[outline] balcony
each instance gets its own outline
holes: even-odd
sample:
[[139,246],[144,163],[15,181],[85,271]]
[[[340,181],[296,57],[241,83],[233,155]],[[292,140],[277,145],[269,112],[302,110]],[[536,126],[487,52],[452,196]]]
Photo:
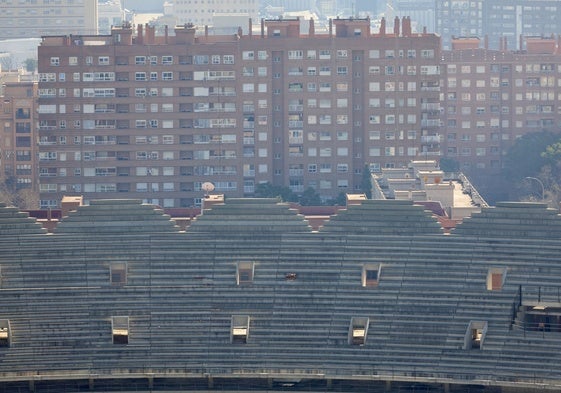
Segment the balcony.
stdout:
[[421,126],[424,127],[440,127],[440,120],[438,119],[422,119],[421,122]]
[[421,143],[432,144],[436,144],[440,143],[440,139],[441,139],[439,135],[431,135],[429,136],[421,136]]

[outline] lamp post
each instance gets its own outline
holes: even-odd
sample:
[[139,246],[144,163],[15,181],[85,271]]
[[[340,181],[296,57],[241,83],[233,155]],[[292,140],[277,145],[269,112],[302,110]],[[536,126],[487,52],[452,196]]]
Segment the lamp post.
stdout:
[[534,177],[530,177],[528,176],[523,179],[525,179],[537,181],[541,187],[541,198],[542,202],[544,201],[545,197],[545,191],[543,182],[538,178]]

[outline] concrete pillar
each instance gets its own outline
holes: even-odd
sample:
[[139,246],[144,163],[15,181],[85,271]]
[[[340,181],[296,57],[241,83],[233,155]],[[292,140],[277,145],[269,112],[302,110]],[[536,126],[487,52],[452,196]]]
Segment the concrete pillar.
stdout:
[[89,390],[93,390],[94,388],[94,378],[89,377],[91,378],[88,379],[88,384]]
[[154,378],[153,376],[149,376],[148,379],[148,385],[150,390],[154,389],[153,388],[154,382]]
[[208,380],[208,388],[211,389],[215,386],[214,385],[213,377],[209,375],[207,378]]
[[387,392],[391,392],[392,386],[392,382],[390,381],[385,381],[385,391]]
[[29,380],[29,391],[31,392],[35,392],[35,381],[33,380]]
[[450,393],[450,384],[448,383],[444,383],[443,386],[444,392],[446,393]]
[[332,379],[327,379],[326,382],[326,388],[327,390],[331,390],[332,388]]
[[273,380],[272,378],[268,378],[267,381],[268,388],[271,389],[273,388]]

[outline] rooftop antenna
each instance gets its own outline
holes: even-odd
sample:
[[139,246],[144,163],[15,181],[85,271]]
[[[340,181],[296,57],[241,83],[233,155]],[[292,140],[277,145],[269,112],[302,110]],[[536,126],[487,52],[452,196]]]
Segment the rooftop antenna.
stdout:
[[209,197],[209,193],[213,191],[215,188],[214,184],[210,182],[204,182],[201,186],[201,188],[205,193],[203,198],[201,202],[201,216],[203,215],[204,209],[204,201]]

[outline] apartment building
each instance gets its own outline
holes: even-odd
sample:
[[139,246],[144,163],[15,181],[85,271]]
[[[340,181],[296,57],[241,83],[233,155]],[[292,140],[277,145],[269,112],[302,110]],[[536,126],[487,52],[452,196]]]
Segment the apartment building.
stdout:
[[[450,50],[453,39],[461,37],[478,37],[482,39],[487,36],[490,48],[498,50],[502,47],[504,38],[508,41],[508,46],[512,48],[519,48],[519,42],[520,36],[538,36],[558,34],[561,28],[560,22],[561,18],[561,3],[557,0],[435,0],[436,32],[441,35],[443,49]],[[409,8],[414,9],[413,4]],[[403,11],[408,11],[404,7]]]
[[214,24],[214,15],[244,15],[248,18],[252,18],[257,21],[259,12],[260,0],[245,0],[233,1],[229,0],[223,1],[206,1],[208,2],[193,0],[175,0],[173,3],[173,16],[176,18],[177,24],[193,24],[201,26]]
[[561,124],[560,88],[561,84],[561,54],[557,40],[552,38],[533,38],[524,39],[525,51],[489,50],[480,48],[479,39],[457,39],[452,42],[453,51],[443,51],[442,74],[443,139],[442,143],[443,155],[457,161],[462,171],[470,173],[481,171],[488,173],[497,173],[503,165],[503,156],[516,139],[525,134],[544,130],[551,131],[559,131]]
[[23,81],[12,81],[3,83],[3,95],[0,99],[0,121],[2,125],[2,130],[0,138],[0,179],[8,183],[10,189],[15,192],[26,189],[38,192],[38,177],[36,131],[37,87],[37,82],[21,80]]
[[56,206],[64,194],[83,194],[86,199],[135,197],[166,207],[199,205],[202,196],[201,183],[213,182],[216,190],[228,196],[252,196],[256,184],[267,182],[288,186],[297,194],[313,186],[325,200],[360,187],[362,171],[366,164],[374,171],[384,167],[404,166],[413,159],[440,155],[440,40],[435,34],[412,34],[409,18],[396,21],[393,33],[371,32],[369,19],[338,19],[329,21],[329,32],[317,34],[311,21],[308,34],[300,34],[300,21],[296,19],[263,20],[254,33],[250,21],[249,32],[223,36],[207,34],[196,36],[194,26],[178,26],[173,34],[156,35],[152,27],[139,26],[135,32],[130,26],[114,28],[110,36],[45,36],[39,48],[39,101],[40,167],[52,175],[41,182],[41,207]]
[[19,38],[37,38],[44,35],[65,34],[69,32],[73,34],[97,34],[98,0],[2,0],[0,4],[0,40]]

